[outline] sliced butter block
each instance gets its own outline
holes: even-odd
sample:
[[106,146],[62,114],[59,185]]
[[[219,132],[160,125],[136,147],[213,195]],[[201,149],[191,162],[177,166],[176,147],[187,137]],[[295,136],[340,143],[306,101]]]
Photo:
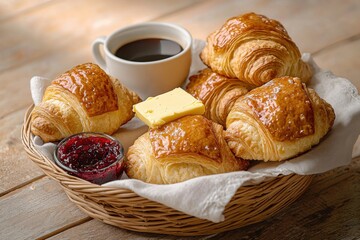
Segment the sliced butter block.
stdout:
[[188,115],[194,115],[198,114],[202,115],[205,111],[205,107],[201,101],[195,98],[184,90],[180,88],[175,88],[175,89],[166,93],[159,95],[155,97],[151,97],[147,99],[143,102],[137,104],[133,106],[133,110],[138,118],[150,127],[155,128],[160,126],[166,123],[182,117]]

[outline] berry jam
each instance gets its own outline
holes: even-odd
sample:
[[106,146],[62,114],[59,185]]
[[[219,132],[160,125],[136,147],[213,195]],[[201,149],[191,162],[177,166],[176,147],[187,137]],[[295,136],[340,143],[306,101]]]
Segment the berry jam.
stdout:
[[118,179],[121,177],[123,170],[123,147],[118,141],[111,137],[104,134],[90,133],[80,133],[72,136],[62,141],[55,152],[55,159],[58,165],[68,172],[69,174],[74,175],[91,182],[99,184]]

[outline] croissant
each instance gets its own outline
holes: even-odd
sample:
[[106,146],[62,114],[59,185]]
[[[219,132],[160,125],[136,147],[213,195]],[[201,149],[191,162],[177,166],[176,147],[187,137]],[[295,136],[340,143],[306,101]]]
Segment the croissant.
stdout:
[[272,161],[284,160],[295,156],[308,150],[313,146],[319,143],[320,139],[330,130],[334,122],[335,114],[332,106],[318,96],[314,90],[306,87],[299,78],[293,77],[281,77],[273,80],[262,86],[252,90],[237,100],[234,105],[227,118],[225,138],[234,154],[238,157],[245,159]]
[[127,155],[126,172],[129,177],[141,180],[149,183],[162,184],[176,183],[200,176],[247,169],[249,164],[248,161],[236,159],[230,150],[224,139],[224,132],[222,126],[211,121],[200,115],[193,115],[184,117],[168,123],[156,129],[151,129],[146,133],[138,138],[129,149]]
[[202,101],[205,106],[205,111],[204,116],[211,120],[224,126],[226,122],[226,118],[230,110],[235,102],[237,98],[247,93],[249,89],[253,88],[253,87],[236,79],[231,79],[213,72],[210,68],[206,68],[198,72],[198,74],[194,75],[189,78],[190,81],[186,87],[186,90],[197,99]]
[[50,83],[52,84],[46,89],[41,103],[34,108],[31,114],[31,130],[33,134],[41,137],[44,142],[56,141],[76,133],[89,131],[96,132],[102,132],[110,134],[114,132],[123,124],[130,120],[135,115],[132,111],[132,105],[142,100],[136,94],[125,87],[116,79],[109,76],[97,65],[90,63],[79,65],[61,75]]
[[200,55],[201,60],[214,71],[230,78],[236,78],[253,85],[259,86],[277,77],[288,76],[300,77],[304,83],[308,82],[312,75],[309,65],[302,61],[299,49],[289,36],[282,24],[275,20],[270,19],[264,16],[253,13],[246,14],[228,19],[224,25],[218,30],[214,32],[207,37],[207,43]]

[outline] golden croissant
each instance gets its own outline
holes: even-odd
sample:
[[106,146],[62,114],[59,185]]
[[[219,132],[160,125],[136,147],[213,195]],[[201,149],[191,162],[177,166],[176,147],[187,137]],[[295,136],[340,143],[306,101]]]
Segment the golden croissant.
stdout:
[[205,68],[194,75],[189,78],[190,81],[186,87],[187,92],[188,92],[196,98],[202,101],[205,106],[205,111],[204,116],[211,120],[224,126],[225,126],[226,118],[237,98],[243,95],[249,91],[253,87],[236,79],[231,79],[213,72],[210,68]]
[[79,132],[103,132],[108,134],[112,134],[123,124],[130,120],[134,115],[132,108],[133,104],[137,103],[142,100],[136,94],[125,87],[116,79],[107,75],[97,64],[87,63],[79,65],[61,75],[50,83],[52,84],[46,89],[41,103],[34,108],[31,114],[31,130],[33,134],[41,137],[44,142],[55,141]]
[[334,122],[335,116],[333,108],[325,100],[321,99],[313,89],[308,88],[301,82],[299,78],[289,77],[280,77],[273,80],[262,86],[252,90],[237,100],[234,105],[227,118],[225,138],[234,154],[238,157],[245,159],[272,161],[284,160],[295,156],[308,150],[313,146],[319,143],[321,139],[331,128]]
[[224,132],[222,126],[211,121],[200,115],[193,115],[184,117],[168,123],[156,129],[151,129],[146,133],[138,138],[135,142],[129,149],[127,155],[126,172],[129,177],[141,180],[148,183],[163,184],[175,183],[187,180],[196,177],[206,175],[247,169],[249,162],[235,158],[224,139]]
[[299,49],[289,36],[285,28],[278,21],[270,19],[264,16],[253,13],[246,14],[228,19],[222,27],[208,36],[206,45],[200,55],[202,61],[214,71],[230,78],[235,78],[253,85],[259,86],[277,77],[288,76],[300,77],[304,83],[308,82],[312,75],[309,65],[302,61]]

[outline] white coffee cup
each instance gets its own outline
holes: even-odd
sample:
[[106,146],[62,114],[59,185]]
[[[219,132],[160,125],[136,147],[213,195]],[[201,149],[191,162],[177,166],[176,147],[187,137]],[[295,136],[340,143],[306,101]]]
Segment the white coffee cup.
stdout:
[[[154,22],[148,22],[129,26],[118,30],[106,37],[99,37],[93,42],[92,51],[97,64],[102,68],[110,75],[120,80],[125,86],[134,91],[144,100],[148,97],[155,96],[173,89],[180,86],[186,80],[191,64],[191,56],[192,38],[190,33],[183,28],[175,24]],[[122,46],[128,43],[143,39],[150,39],[155,38],[171,40],[179,44],[183,50],[179,53],[173,56],[161,60],[144,62],[138,62],[126,60],[115,56],[115,52]],[[105,56],[103,56],[100,50],[100,45],[103,45],[103,51]]]

